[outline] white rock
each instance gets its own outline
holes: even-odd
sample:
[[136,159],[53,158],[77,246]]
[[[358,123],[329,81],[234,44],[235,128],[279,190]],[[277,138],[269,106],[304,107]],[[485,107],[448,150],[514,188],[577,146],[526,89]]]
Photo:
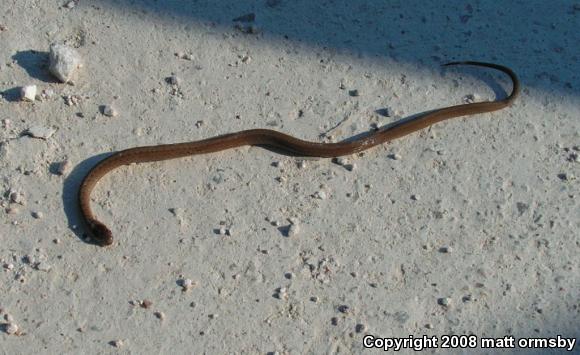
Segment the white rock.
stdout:
[[288,230],[288,234],[287,232],[288,237],[292,237],[298,235],[299,231],[300,233],[300,228],[298,224],[291,224]]
[[325,191],[321,190],[316,192],[315,191],[314,197],[318,199],[323,200],[327,199],[327,195]]
[[183,291],[187,291],[196,286],[196,283],[190,279],[185,279],[181,282],[183,290]]
[[24,101],[31,101],[29,102],[35,101],[36,96],[37,92],[37,88],[36,85],[28,85],[21,88],[21,100]]
[[7,263],[3,265],[4,268],[8,270],[13,270],[14,268],[14,264],[10,263]]
[[110,343],[113,347],[118,348],[122,347],[124,345],[123,340],[113,340],[115,341],[111,341]]
[[54,43],[50,46],[49,61],[49,69],[52,74],[57,77],[60,81],[65,83],[72,82],[76,72],[82,65],[81,62],[81,58],[78,52],[74,49],[63,44]]
[[51,137],[56,131],[55,129],[49,127],[37,126],[32,126],[24,133],[34,138],[47,139]]
[[56,173],[59,175],[66,175],[70,172],[71,168],[71,163],[67,160],[63,160],[65,161],[60,162],[57,164]]
[[11,191],[9,195],[11,202],[18,203],[16,204],[24,205],[26,204],[26,200],[23,194],[17,191]]
[[118,112],[116,109],[109,105],[105,105],[104,107],[103,105],[102,111],[103,115],[110,117],[114,117],[118,116]]
[[8,323],[5,328],[5,332],[10,335],[16,334],[18,332],[19,328],[17,324],[13,323]]

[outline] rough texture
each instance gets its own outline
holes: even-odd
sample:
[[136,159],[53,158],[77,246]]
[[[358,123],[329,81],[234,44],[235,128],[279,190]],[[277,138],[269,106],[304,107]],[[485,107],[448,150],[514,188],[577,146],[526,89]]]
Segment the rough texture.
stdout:
[[81,58],[78,52],[74,48],[61,44],[54,43],[50,46],[49,59],[49,69],[52,74],[62,82],[67,83],[72,82],[75,77],[77,71],[81,65]]
[[[0,3],[0,92],[30,84],[55,93],[44,101],[27,102],[0,100],[0,305],[14,320],[0,320],[0,354],[187,354],[366,354],[361,339],[367,333],[385,336],[461,334],[502,337],[578,336],[580,281],[580,162],[579,15],[570,2],[500,2],[488,0],[462,2],[282,0],[269,7],[265,1],[99,0],[78,2],[71,10],[63,7],[68,1],[20,0]],[[509,90],[507,78],[489,71],[461,67],[443,71],[438,65],[449,60],[486,60],[508,65],[520,75],[525,89],[512,108],[471,118],[457,119],[336,163],[329,160],[300,160],[256,147],[173,161],[123,167],[103,180],[94,193],[93,209],[115,230],[119,245],[103,249],[83,242],[75,201],[79,180],[104,153],[139,145],[195,140],[249,128],[274,128],[309,140],[340,139],[430,109],[463,102],[467,94],[484,101]],[[87,69],[74,86],[55,83],[36,73],[46,72],[44,51],[55,41],[79,49]],[[246,34],[234,29],[232,19],[254,11],[261,34]],[[47,141],[21,135],[32,126],[56,128]],[[121,112],[117,120],[101,115],[100,105],[111,104]],[[16,324],[24,335],[6,334],[7,323]],[[70,173],[58,175],[60,161],[70,161]],[[26,204],[11,201],[10,191],[21,192]],[[182,80],[178,87],[165,82],[172,72]],[[198,284],[185,292],[179,280],[187,279]],[[291,238],[286,233],[297,220],[301,230]],[[537,350],[512,354],[548,354],[557,352]],[[392,108],[391,118],[375,111]],[[489,354],[497,351],[474,350],[467,354]],[[191,52],[191,61],[174,55]],[[43,212],[41,220],[31,216],[34,210]]]

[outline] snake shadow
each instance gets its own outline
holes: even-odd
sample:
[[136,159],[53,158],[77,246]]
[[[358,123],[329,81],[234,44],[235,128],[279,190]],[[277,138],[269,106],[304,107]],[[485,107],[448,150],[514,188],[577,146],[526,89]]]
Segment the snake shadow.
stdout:
[[90,170],[93,167],[100,161],[114,153],[103,153],[88,158],[77,164],[67,176],[64,181],[62,193],[62,199],[64,211],[67,218],[69,229],[84,243],[96,245],[91,239],[86,232],[87,230],[80,212],[78,201],[78,192],[83,179]]

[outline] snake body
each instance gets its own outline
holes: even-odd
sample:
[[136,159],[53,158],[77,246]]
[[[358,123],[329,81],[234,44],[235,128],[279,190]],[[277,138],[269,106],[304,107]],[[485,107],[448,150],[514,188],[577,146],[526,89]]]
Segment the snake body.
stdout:
[[511,78],[513,85],[512,93],[504,99],[496,101],[471,103],[441,108],[427,113],[410,120],[381,128],[361,138],[349,140],[337,143],[320,143],[305,141],[277,131],[265,129],[252,129],[218,136],[202,140],[184,143],[137,147],[124,150],[114,153],[98,163],[91,169],[82,181],[78,195],[80,210],[89,232],[95,243],[102,246],[113,244],[113,235],[109,228],[95,217],[90,206],[90,196],[92,191],[101,178],[111,171],[121,166],[130,164],[159,161],[215,152],[248,145],[255,145],[266,146],[279,149],[298,156],[321,157],[327,158],[348,155],[366,150],[372,147],[409,134],[450,118],[494,111],[507,107],[515,100],[519,93],[519,81],[515,73],[510,69],[502,65],[480,62],[466,61],[448,63],[443,66],[460,65],[469,65],[492,68],[503,72]]

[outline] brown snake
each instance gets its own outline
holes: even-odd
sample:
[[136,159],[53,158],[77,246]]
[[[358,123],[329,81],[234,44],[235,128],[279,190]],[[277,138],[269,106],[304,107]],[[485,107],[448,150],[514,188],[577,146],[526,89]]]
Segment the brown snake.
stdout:
[[510,69],[501,65],[479,62],[466,61],[446,63],[442,66],[459,65],[471,65],[492,68],[503,72],[511,78],[513,85],[512,93],[503,100],[465,104],[441,108],[418,116],[410,120],[396,122],[359,138],[336,143],[320,143],[305,141],[277,131],[265,129],[254,129],[232,133],[192,142],[130,148],[115,153],[101,161],[92,168],[82,181],[78,195],[81,214],[95,243],[102,246],[113,244],[113,238],[110,229],[94,217],[90,205],[90,195],[94,187],[103,176],[118,167],[129,164],[167,160],[193,155],[210,153],[247,145],[255,145],[266,146],[279,149],[294,155],[325,158],[343,156],[366,150],[372,147],[409,134],[447,119],[462,116],[494,111],[507,107],[515,100],[519,93],[519,81],[515,73]]

